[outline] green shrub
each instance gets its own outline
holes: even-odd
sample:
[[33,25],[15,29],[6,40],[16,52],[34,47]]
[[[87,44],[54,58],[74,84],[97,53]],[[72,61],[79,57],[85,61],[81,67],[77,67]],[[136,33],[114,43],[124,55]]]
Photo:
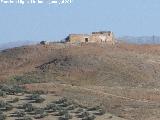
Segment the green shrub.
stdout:
[[3,113],[0,109],[0,114],[4,114]]
[[2,100],[0,102],[0,110],[5,111],[9,111],[13,109],[13,106],[6,102]]
[[12,91],[13,89],[14,93],[22,93],[26,92],[25,88],[20,86],[14,85],[16,86],[12,86]]
[[75,106],[73,105],[69,106],[65,109],[70,110],[74,110],[75,108]]
[[33,104],[28,103],[23,105],[23,110],[24,108],[26,112],[30,112],[34,111],[35,108],[31,105]]
[[43,110],[45,109],[40,108],[38,109],[36,109],[35,112],[35,117],[33,118],[38,119],[43,118],[47,116],[48,114]]
[[83,112],[85,110],[81,108],[78,108],[74,113],[78,114]]
[[73,116],[67,113],[66,114],[60,117],[59,116],[59,120],[68,120],[73,118]]
[[29,100],[34,100],[38,98],[39,97],[41,96],[38,94],[33,94],[29,96],[28,99]]
[[69,111],[63,110],[59,110],[57,114],[54,115],[57,116],[62,116],[69,113],[67,112]]
[[61,104],[67,102],[67,98],[63,97],[65,98],[58,99],[60,100],[54,102],[54,103],[59,104]]
[[17,111],[14,113],[15,117],[24,117],[25,116],[25,112],[23,111]]
[[81,119],[83,120],[94,120],[96,117],[93,115],[89,115],[91,116],[87,116],[83,118]]
[[50,104],[48,104],[45,108],[46,111],[47,109],[47,112],[55,112],[60,109],[56,104],[52,103]]
[[6,104],[5,110],[7,111],[11,111],[13,108],[13,106],[9,104]]
[[6,120],[6,114],[5,116],[2,112],[2,114],[0,114],[0,120]]
[[15,103],[19,101],[19,98],[18,97],[14,98],[11,102],[11,103]]
[[46,113],[44,113],[42,114],[35,115],[34,119],[35,118],[36,119],[40,119],[45,117],[49,115]]
[[4,108],[6,106],[6,102],[2,100],[0,100],[0,108]]
[[56,108],[56,105],[53,103],[49,104],[45,107],[45,110],[49,110],[53,108]]
[[45,101],[45,99],[41,97],[40,97],[36,99],[35,100],[36,103],[41,103]]
[[94,107],[87,108],[88,111],[95,111],[100,109],[100,107],[98,106]]
[[13,96],[13,92],[11,86],[4,85],[2,86],[1,87],[1,91],[6,92],[6,94],[12,94]]
[[6,92],[0,90],[0,97],[6,97]]
[[71,105],[72,104],[68,102],[64,102],[58,105],[61,107],[67,107]]
[[35,114],[42,114],[46,111],[42,108],[39,108],[35,109]]
[[32,118],[28,116],[24,116],[21,120],[32,120]]
[[107,112],[106,111],[104,108],[100,108],[102,109],[99,109],[97,113],[94,114],[96,115],[103,115]]
[[81,113],[80,113],[77,115],[79,119],[80,118],[84,118],[89,116],[90,114],[90,113],[85,111]]
[[34,74],[34,71],[33,73],[31,72],[29,73],[27,73],[21,76],[13,76],[9,79],[8,84],[17,84],[15,85],[19,84],[17,85],[29,84],[42,82],[39,80],[39,76],[38,78],[37,75]]
[[25,90],[23,87],[17,86],[1,85],[1,91],[2,91],[9,95],[13,95],[18,93],[22,93],[26,91]]
[[72,119],[74,117],[68,113],[63,116],[68,119]]
[[41,103],[45,101],[44,97],[43,99],[39,94],[31,94],[33,95],[29,96],[28,100],[32,100],[36,103]]

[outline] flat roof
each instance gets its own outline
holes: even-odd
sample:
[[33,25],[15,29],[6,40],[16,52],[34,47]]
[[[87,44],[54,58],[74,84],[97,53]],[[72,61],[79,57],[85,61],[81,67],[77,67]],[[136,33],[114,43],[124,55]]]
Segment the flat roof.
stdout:
[[100,31],[98,32],[92,32],[92,34],[102,34],[109,33],[113,33],[110,31]]
[[112,31],[100,31],[98,32],[93,32],[90,34],[76,34],[74,33],[68,35],[70,36],[89,36],[97,34],[103,34],[108,33],[112,33]]
[[69,34],[69,36],[77,35],[84,36],[91,36],[87,34]]

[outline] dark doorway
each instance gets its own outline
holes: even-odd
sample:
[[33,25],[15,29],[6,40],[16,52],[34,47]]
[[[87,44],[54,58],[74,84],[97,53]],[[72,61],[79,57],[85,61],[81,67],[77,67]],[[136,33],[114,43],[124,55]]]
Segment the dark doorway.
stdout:
[[88,42],[89,40],[89,38],[85,38],[85,42]]

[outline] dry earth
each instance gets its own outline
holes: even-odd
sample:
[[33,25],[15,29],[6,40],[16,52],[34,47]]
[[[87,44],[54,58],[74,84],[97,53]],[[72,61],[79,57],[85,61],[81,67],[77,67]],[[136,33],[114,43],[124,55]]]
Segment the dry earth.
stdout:
[[[11,116],[15,114],[12,113],[16,113],[18,111],[24,111],[23,109],[19,109],[18,107],[28,103],[32,101],[28,100],[26,100],[27,96],[33,95],[31,94],[25,94],[20,96],[14,95],[10,95],[4,98],[1,98],[1,100],[3,100],[7,102],[7,101],[11,101],[15,98],[19,98],[19,101],[15,103],[12,103],[10,104],[14,106],[14,109],[11,110],[3,113],[8,116],[6,120],[20,120],[24,117]],[[33,106],[37,108],[44,108],[49,104],[55,101],[57,101],[62,98],[52,93],[53,94],[50,94],[40,95],[46,100],[42,103],[29,103]],[[114,115],[107,112],[106,114],[102,115],[100,115],[96,116],[95,120],[124,120],[123,118],[117,117]],[[51,112],[53,113],[47,113],[49,114],[45,117],[43,118],[39,118],[37,119],[44,120],[59,120],[57,119],[61,116],[56,116],[57,112]],[[81,118],[77,118],[75,113],[73,113],[79,109],[81,108],[77,108],[69,112],[72,113],[73,118],[70,120],[82,120]],[[26,112],[25,114],[27,114],[24,116],[29,116],[33,119],[31,120],[38,120],[33,117],[35,116],[33,113],[33,115]],[[90,113],[92,113],[91,111]]]
[[84,105],[91,105],[102,104],[107,108],[107,112],[118,117],[115,119],[142,120],[160,120],[160,56],[160,45],[145,45],[123,44],[118,44],[114,46],[110,46],[105,44],[83,44],[79,45],[61,44],[52,44],[54,45],[40,46],[42,45],[31,46],[27,46],[5,50],[0,53],[0,79],[1,83],[15,84],[25,84],[25,87],[29,90],[41,90],[56,94],[59,96],[65,96],[73,99]]

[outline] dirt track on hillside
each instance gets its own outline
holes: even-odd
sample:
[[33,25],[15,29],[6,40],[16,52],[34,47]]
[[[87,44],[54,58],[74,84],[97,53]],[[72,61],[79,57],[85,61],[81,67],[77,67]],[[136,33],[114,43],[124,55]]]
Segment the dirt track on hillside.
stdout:
[[[121,95],[117,95],[113,92],[117,92],[116,91],[108,92],[107,91],[111,91],[111,87],[110,89],[108,88],[106,88],[106,91],[100,90],[97,86],[84,86],[86,87],[79,86],[75,86],[64,84],[44,83],[40,84],[29,84],[24,86],[29,90],[33,91],[42,90],[46,92],[58,94],[57,95],[68,97],[75,100],[83,105],[89,106],[95,104],[105,104],[109,112],[117,116],[121,117],[125,119],[129,119],[134,120],[134,119],[138,120],[142,120],[146,119],[151,120],[153,116],[155,118],[153,120],[158,120],[159,115],[157,114],[151,113],[155,115],[151,115],[151,114],[146,115],[151,110],[153,109],[157,111],[158,112],[160,112],[159,110],[160,102],[159,104],[160,99],[159,95],[157,95],[160,94],[160,91],[157,91],[151,90],[145,93],[148,95],[148,96],[144,96],[142,97],[144,98],[139,98],[136,96],[141,96],[144,94],[140,92],[135,95],[136,94],[130,94],[130,97],[123,96],[123,91],[122,91],[119,90],[119,94],[122,92]],[[154,96],[153,98],[151,97],[147,97],[150,96]],[[157,93],[157,94],[153,94],[154,92]],[[137,91],[135,88],[134,91]],[[119,111],[116,110],[119,109]],[[141,119],[140,117],[141,115]]]

